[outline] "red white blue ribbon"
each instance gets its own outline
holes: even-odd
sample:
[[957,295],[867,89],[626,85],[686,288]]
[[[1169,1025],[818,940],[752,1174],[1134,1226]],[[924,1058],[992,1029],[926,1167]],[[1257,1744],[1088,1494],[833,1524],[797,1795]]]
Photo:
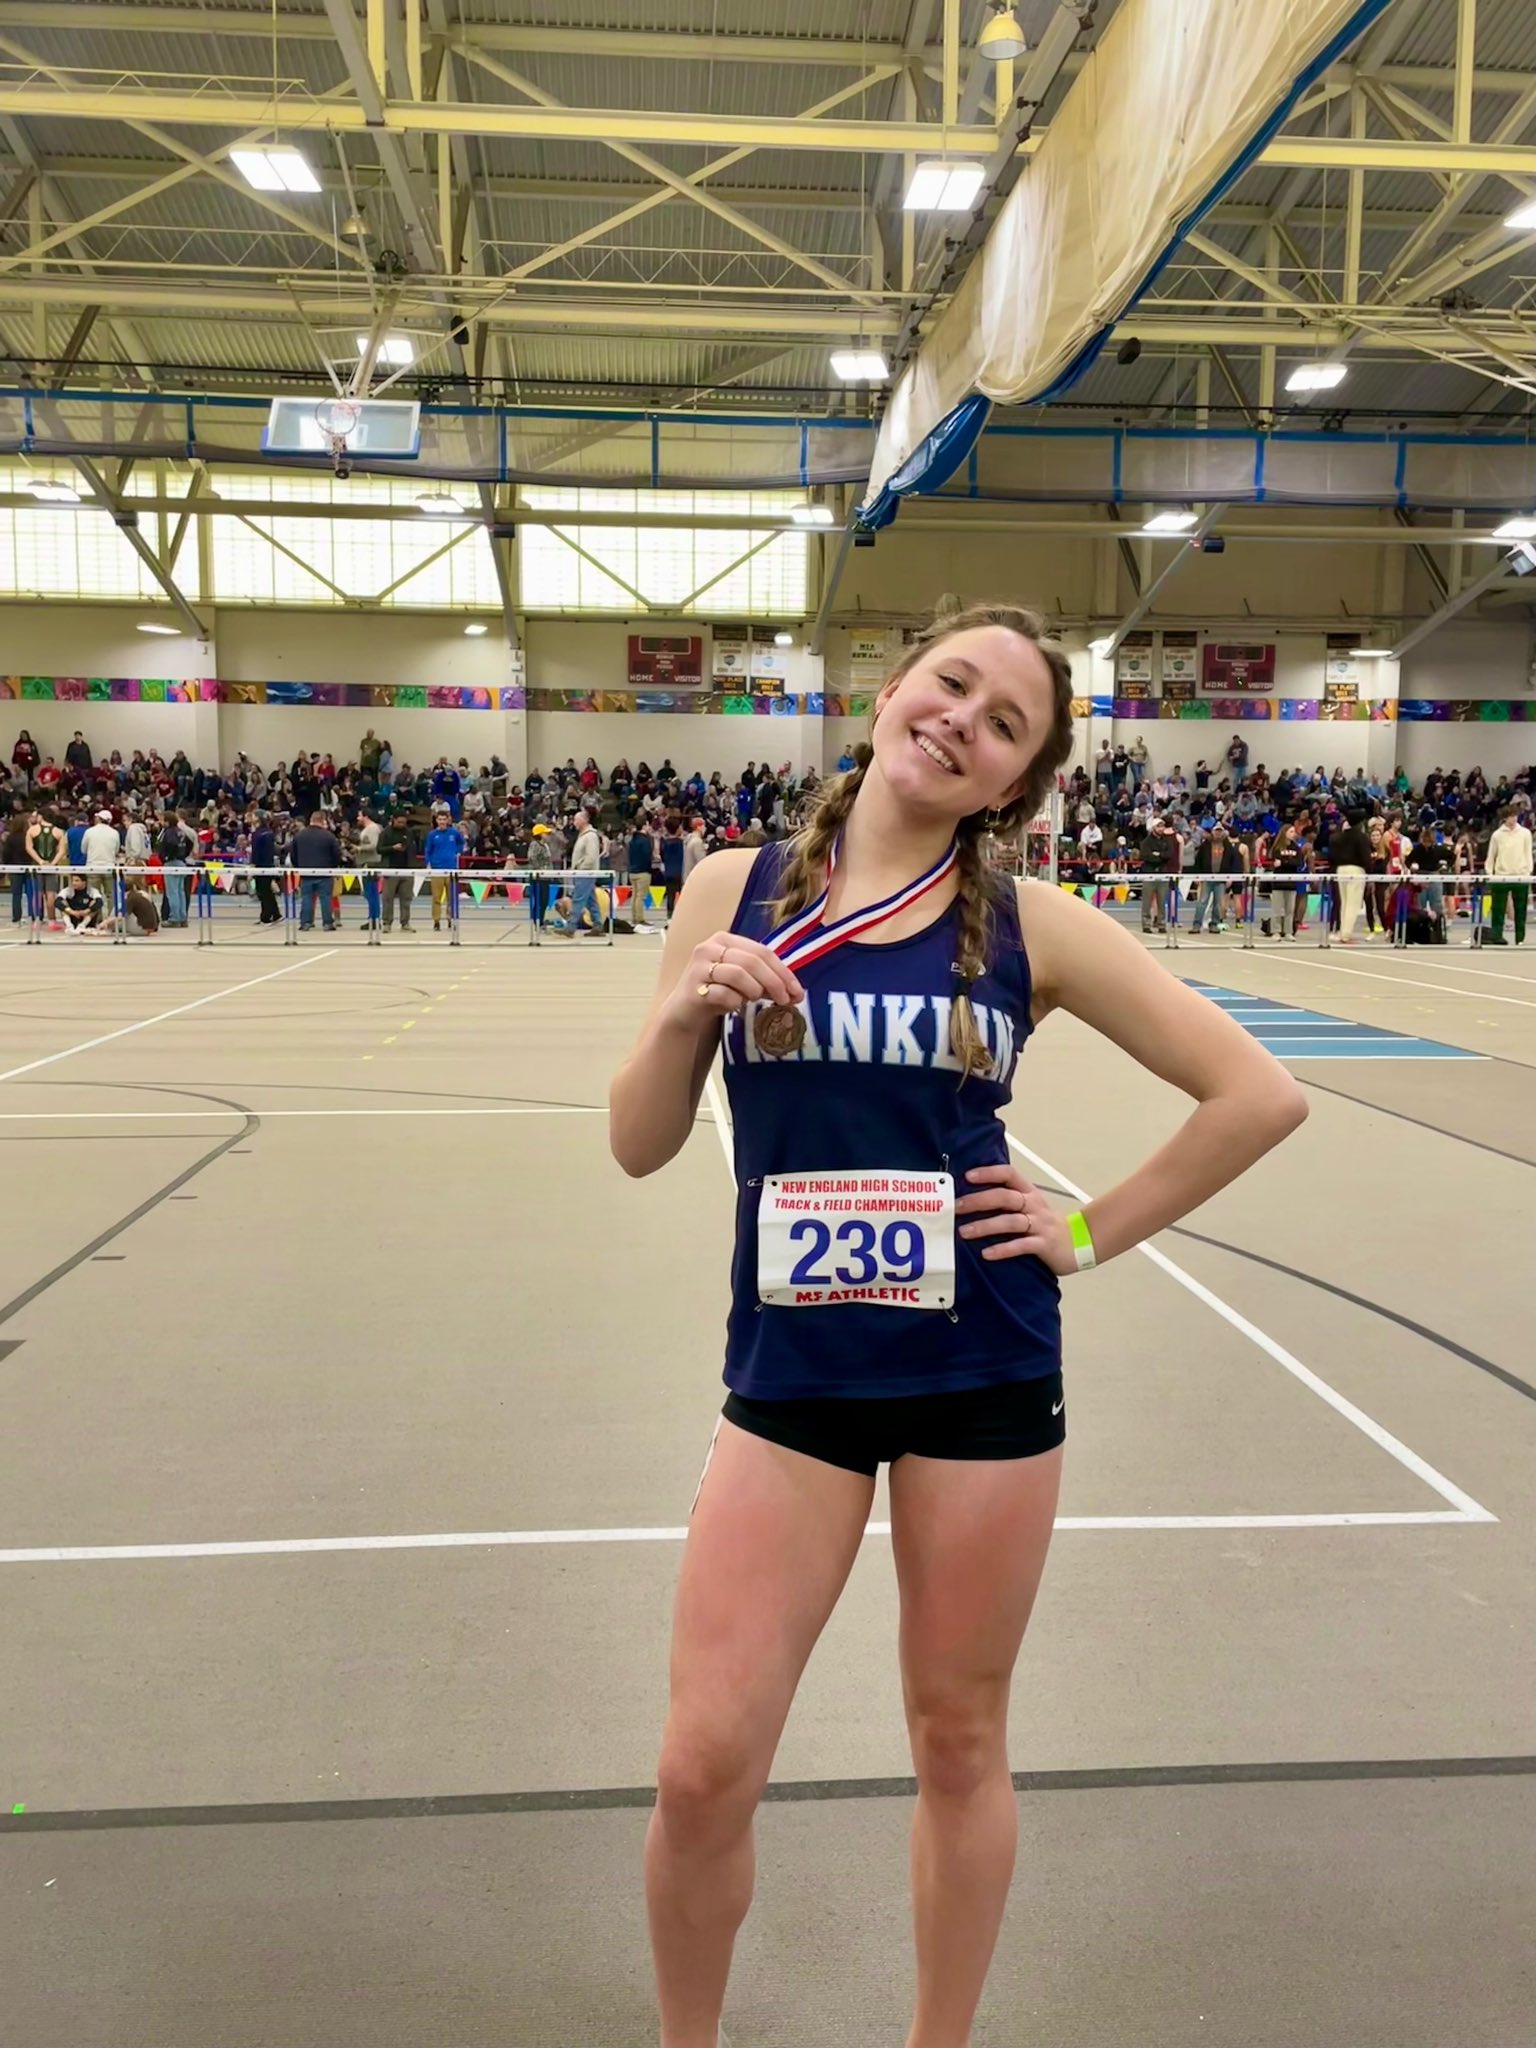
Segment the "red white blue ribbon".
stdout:
[[840,841],[834,844],[828,859],[827,883],[816,900],[768,935],[764,943],[789,967],[796,970],[886,922],[930,892],[954,869],[959,855],[955,841],[928,871],[887,898],[825,925],[822,920],[840,850]]

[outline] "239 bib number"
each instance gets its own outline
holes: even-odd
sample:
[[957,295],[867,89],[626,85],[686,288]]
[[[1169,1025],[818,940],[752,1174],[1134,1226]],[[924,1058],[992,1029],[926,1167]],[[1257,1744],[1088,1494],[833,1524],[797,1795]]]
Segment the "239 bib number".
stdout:
[[852,1302],[910,1308],[950,1308],[954,1293],[954,1182],[949,1174],[853,1171],[767,1177],[764,1182],[758,1222],[759,1295],[764,1304],[793,1307],[820,1306]]

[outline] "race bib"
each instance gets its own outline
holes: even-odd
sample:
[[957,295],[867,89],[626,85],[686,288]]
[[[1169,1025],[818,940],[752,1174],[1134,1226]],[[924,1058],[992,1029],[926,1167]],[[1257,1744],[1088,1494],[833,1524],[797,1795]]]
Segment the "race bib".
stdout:
[[950,1310],[955,1294],[955,1182],[949,1173],[855,1170],[765,1177],[758,1217],[758,1286],[763,1305],[802,1307],[857,1303],[919,1309]]

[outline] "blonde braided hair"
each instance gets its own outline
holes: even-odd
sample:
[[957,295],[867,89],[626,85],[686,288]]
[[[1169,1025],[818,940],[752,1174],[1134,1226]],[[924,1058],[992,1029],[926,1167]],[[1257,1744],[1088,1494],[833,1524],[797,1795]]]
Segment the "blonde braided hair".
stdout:
[[[963,1066],[962,1078],[991,1071],[992,1065],[968,991],[990,965],[995,931],[995,906],[1005,883],[988,864],[982,841],[1014,842],[1055,782],[1056,772],[1071,754],[1074,739],[1070,669],[1065,651],[1047,637],[1044,617],[1033,609],[1003,604],[981,604],[940,611],[892,670],[887,682],[898,680],[935,647],[956,634],[992,625],[1016,633],[1040,651],[1052,675],[1052,719],[1017,797],[999,812],[971,814],[957,829],[959,887],[956,986],[950,1017],[950,1047]],[[848,819],[874,752],[867,740],[855,746],[855,768],[827,784],[807,824],[789,844],[771,914],[775,925],[803,910],[823,888],[828,858]]]

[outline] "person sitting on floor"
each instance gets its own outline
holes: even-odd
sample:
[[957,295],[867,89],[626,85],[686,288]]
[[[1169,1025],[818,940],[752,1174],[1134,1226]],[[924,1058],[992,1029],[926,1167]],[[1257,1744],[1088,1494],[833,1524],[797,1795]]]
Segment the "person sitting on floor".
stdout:
[[104,912],[104,899],[101,892],[90,884],[85,875],[75,871],[68,876],[66,889],[58,896],[56,908],[66,930],[73,932],[93,931],[101,928]]

